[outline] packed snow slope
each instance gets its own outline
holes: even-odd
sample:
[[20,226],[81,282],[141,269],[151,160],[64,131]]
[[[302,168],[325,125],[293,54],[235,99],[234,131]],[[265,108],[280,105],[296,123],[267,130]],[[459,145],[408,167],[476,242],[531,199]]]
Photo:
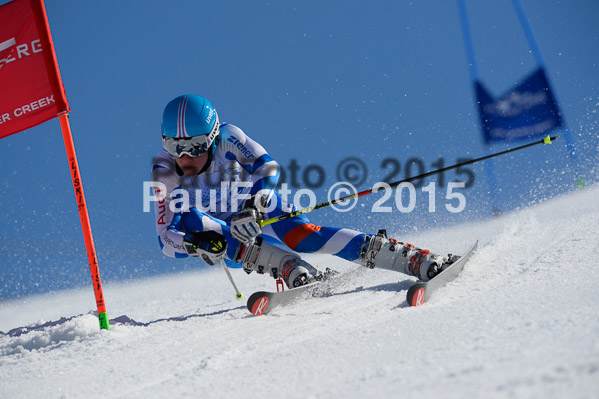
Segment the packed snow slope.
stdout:
[[[494,220],[400,238],[441,253],[465,251],[475,240],[480,240],[479,249],[460,276],[418,309],[406,306],[405,295],[412,279],[387,271],[366,269],[325,256],[307,257],[319,266],[332,266],[342,272],[323,296],[308,299],[259,318],[245,310],[245,301],[237,301],[224,273],[219,268],[105,287],[109,315],[113,318],[111,331],[100,331],[96,317],[87,313],[95,307],[91,290],[61,292],[1,304],[0,314],[0,397],[93,397],[128,398],[143,397],[262,398],[267,397],[316,398],[407,397],[495,397],[596,398],[599,392],[599,264],[599,188],[593,187]],[[271,278],[232,270],[246,297],[255,290],[275,287]]]

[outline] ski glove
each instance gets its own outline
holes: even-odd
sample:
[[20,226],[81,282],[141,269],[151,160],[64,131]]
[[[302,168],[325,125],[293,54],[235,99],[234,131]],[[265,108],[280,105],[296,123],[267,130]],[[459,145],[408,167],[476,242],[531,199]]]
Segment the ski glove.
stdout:
[[230,224],[230,231],[234,238],[241,242],[251,242],[256,237],[261,234],[261,230],[260,221],[264,220],[264,215],[260,210],[265,210],[268,202],[266,198],[259,194],[257,194],[247,199],[242,210],[232,217]]
[[183,247],[190,256],[199,257],[210,265],[214,265],[222,260],[226,253],[227,243],[224,236],[214,231],[206,231],[202,232],[198,231],[192,231],[184,235]]
[[250,242],[256,237],[261,234],[261,227],[259,222],[262,218],[260,213],[255,208],[248,208],[239,212],[231,218],[230,231],[234,238],[241,242]]

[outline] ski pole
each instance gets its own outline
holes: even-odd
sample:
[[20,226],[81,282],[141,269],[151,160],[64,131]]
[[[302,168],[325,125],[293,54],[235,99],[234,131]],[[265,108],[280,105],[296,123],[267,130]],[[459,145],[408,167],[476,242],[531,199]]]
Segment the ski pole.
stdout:
[[221,263],[232,285],[236,292],[236,299],[240,300],[244,298],[243,293],[241,293],[237,287],[229,270],[224,260],[221,259]]
[[[422,174],[391,183],[388,183],[389,189],[397,186],[401,184],[424,178],[460,167],[503,155],[540,144],[551,144],[553,140],[557,140],[559,136],[552,137],[548,136],[538,141],[482,157],[452,165]],[[371,188],[355,194],[351,194],[340,198],[329,201],[291,213],[285,213],[279,216],[259,222],[261,227],[286,219],[303,214],[345,201],[350,199],[357,198],[373,193],[376,187],[378,190],[380,187],[374,186]]]

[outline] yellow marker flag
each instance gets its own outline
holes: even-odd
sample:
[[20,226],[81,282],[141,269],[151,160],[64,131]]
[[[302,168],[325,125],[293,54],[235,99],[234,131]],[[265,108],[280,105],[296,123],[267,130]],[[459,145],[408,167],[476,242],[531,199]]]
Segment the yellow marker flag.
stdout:
[[545,144],[551,144],[552,142],[549,134],[548,136],[543,139],[545,140],[543,140]]

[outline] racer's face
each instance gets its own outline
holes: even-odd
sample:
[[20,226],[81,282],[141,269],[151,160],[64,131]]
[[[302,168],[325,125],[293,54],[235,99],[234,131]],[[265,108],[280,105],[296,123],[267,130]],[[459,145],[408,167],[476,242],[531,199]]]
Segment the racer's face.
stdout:
[[207,152],[202,155],[198,157],[191,157],[186,154],[179,158],[175,158],[178,165],[186,176],[193,176],[198,174],[204,167],[208,159],[208,154]]

